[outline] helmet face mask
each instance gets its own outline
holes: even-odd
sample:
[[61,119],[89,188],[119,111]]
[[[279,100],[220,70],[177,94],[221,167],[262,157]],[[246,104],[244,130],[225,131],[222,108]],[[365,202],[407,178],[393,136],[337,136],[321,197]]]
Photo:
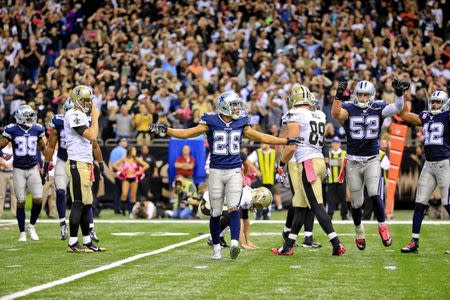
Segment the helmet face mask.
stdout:
[[374,85],[371,82],[367,81],[362,81],[358,82],[352,95],[352,100],[355,105],[361,108],[367,108],[371,106],[375,100],[375,93],[376,93]]
[[266,208],[271,204],[273,196],[269,189],[265,187],[259,187],[261,188],[257,188],[253,189],[252,194],[251,206],[256,209],[261,208]]
[[82,112],[87,113],[91,110],[92,106],[93,94],[92,90],[87,86],[85,85],[78,85],[72,90],[70,94],[70,98],[72,99],[74,106],[82,111]]
[[15,118],[17,123],[18,124],[28,128],[32,127],[37,121],[37,115],[36,113],[30,106],[26,105],[21,105],[16,111],[14,115]]
[[63,105],[63,110],[64,114],[69,110],[74,108],[74,104],[71,98],[68,98]]
[[216,98],[215,105],[216,111],[220,114],[230,117],[235,120],[239,118],[243,109],[243,103],[241,98],[233,91],[229,91],[223,93]]
[[428,109],[432,115],[435,115],[445,111],[450,108],[449,107],[448,108],[449,104],[448,94],[442,91],[436,90],[429,99],[428,102]]

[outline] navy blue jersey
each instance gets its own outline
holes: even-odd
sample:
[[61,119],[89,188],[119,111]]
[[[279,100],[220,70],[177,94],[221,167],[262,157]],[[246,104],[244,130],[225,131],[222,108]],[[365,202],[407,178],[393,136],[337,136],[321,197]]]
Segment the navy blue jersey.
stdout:
[[210,149],[210,168],[217,169],[226,169],[241,168],[242,162],[240,154],[240,146],[244,129],[249,123],[249,118],[245,116],[226,124],[218,114],[212,113],[202,114],[200,124],[208,125],[208,131],[207,136]]
[[26,130],[17,124],[9,124],[5,129],[3,133],[4,137],[11,141],[13,148],[14,159],[13,164],[13,168],[26,169],[30,169],[37,165],[39,160],[40,153],[38,150],[38,140],[45,136],[45,132],[44,127],[38,124],[34,124],[30,129]]
[[428,111],[424,111],[419,114],[420,118],[422,122],[423,129],[423,133],[425,138],[424,144],[425,152],[425,156],[427,161],[438,161],[448,159],[450,156],[450,111],[448,110],[433,116]]
[[52,119],[50,125],[50,127],[54,128],[57,132],[58,136],[58,144],[57,157],[64,161],[67,161],[68,157],[67,153],[66,140],[66,136],[64,130],[64,116],[60,115],[55,115]]
[[346,132],[347,142],[347,154],[357,156],[378,156],[380,147],[379,138],[381,126],[383,122],[382,111],[387,104],[383,101],[375,101],[370,108],[360,108],[350,102],[343,103],[342,108],[348,112],[349,117],[344,124],[344,128]]

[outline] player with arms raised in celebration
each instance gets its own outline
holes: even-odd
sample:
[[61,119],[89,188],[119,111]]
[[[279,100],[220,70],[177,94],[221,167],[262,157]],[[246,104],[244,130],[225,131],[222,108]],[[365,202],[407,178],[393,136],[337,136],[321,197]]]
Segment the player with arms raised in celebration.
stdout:
[[210,161],[210,172],[208,182],[211,207],[210,230],[214,246],[212,259],[221,259],[220,234],[220,219],[225,196],[229,212],[231,237],[230,254],[232,259],[236,259],[240,251],[239,245],[240,223],[239,204],[243,187],[243,180],[241,172],[242,161],[240,155],[240,145],[243,134],[252,140],[269,144],[292,144],[300,142],[297,138],[281,138],[258,132],[249,125],[249,118],[242,114],[243,101],[233,90],[220,94],[215,101],[216,113],[209,113],[202,115],[200,123],[195,127],[187,129],[175,129],[159,124],[152,124],[150,128],[151,132],[183,139],[194,137],[206,133],[211,152]]
[[284,147],[281,159],[282,163],[288,163],[294,156],[295,164],[289,164],[289,172],[290,180],[294,193],[292,203],[294,211],[291,230],[282,247],[272,249],[272,253],[278,255],[285,255],[289,256],[293,255],[293,248],[300,230],[307,220],[308,207],[313,212],[321,226],[327,235],[333,247],[332,255],[338,256],[345,253],[345,249],[334,230],[330,217],[327,213],[323,205],[322,182],[326,176],[326,166],[322,151],[324,144],[324,139],[326,118],[323,112],[316,110],[316,99],[309,89],[299,84],[294,84],[291,88],[289,95],[289,105],[290,109],[284,120],[287,124],[287,131],[288,137],[299,136],[303,144]]
[[448,94],[438,90],[433,93],[428,101],[428,111],[423,111],[419,115],[404,111],[400,115],[406,123],[417,126],[422,126],[423,130],[425,149],[425,163],[421,172],[417,188],[413,218],[412,231],[412,239],[405,247],[401,249],[401,253],[417,253],[419,246],[419,238],[421,225],[428,202],[437,184],[440,191],[442,203],[450,215],[450,197],[449,193],[450,179],[450,166],[449,162],[450,150],[450,115]]
[[402,110],[404,105],[403,94],[409,87],[409,83],[394,79],[393,84],[396,94],[395,103],[387,105],[385,101],[375,101],[376,89],[370,81],[361,81],[356,84],[351,100],[342,104],[342,100],[348,100],[347,90],[347,81],[340,82],[337,91],[335,100],[332,106],[332,116],[339,121],[343,121],[347,139],[346,174],[347,181],[351,195],[352,214],[356,235],[355,244],[359,250],[364,250],[366,245],[364,228],[361,222],[364,186],[366,186],[370,199],[373,203],[374,210],[378,223],[378,230],[384,246],[390,246],[392,242],[385,219],[384,203],[382,197],[382,182],[379,155],[380,146],[379,142],[380,130],[384,118],[391,117]]
[[31,107],[27,105],[21,105],[14,114],[17,124],[10,124],[6,127],[0,140],[0,149],[2,149],[10,142],[12,143],[14,159],[13,164],[13,179],[15,192],[17,200],[17,209],[16,216],[20,233],[19,241],[24,242],[27,240],[25,229],[25,204],[27,187],[31,193],[33,201],[28,231],[32,240],[40,240],[34,228],[42,207],[42,203],[43,187],[39,170],[38,161],[39,149],[45,156],[45,147],[46,143],[45,130],[43,126],[36,124],[37,116]]

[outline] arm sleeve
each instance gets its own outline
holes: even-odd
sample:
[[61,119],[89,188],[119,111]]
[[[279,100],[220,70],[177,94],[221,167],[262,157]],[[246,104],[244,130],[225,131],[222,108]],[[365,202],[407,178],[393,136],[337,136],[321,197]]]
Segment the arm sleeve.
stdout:
[[404,103],[403,96],[400,97],[396,96],[395,97],[395,102],[384,107],[382,111],[382,115],[384,118],[393,116],[399,112],[403,109]]
[[87,131],[88,127],[85,125],[81,125],[83,126],[73,127],[73,128],[81,137],[86,129]]

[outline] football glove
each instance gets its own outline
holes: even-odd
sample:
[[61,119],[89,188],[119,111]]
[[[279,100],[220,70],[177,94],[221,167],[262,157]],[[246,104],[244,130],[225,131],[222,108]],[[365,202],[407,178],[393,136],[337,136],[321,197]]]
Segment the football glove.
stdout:
[[340,81],[337,89],[335,98],[338,100],[343,101],[347,101],[351,98],[350,97],[348,93],[346,93],[347,85],[347,81]]
[[304,144],[304,138],[300,137],[296,137],[294,138],[287,138],[287,145],[289,145],[296,144],[294,145]]
[[101,176],[105,177],[104,163],[103,161],[99,161],[98,164],[99,164],[99,168]]
[[275,178],[278,183],[284,184],[285,181],[287,176],[285,168],[278,166],[276,171],[277,171]]
[[166,135],[168,127],[166,125],[160,124],[151,124],[149,129],[151,133],[155,133],[162,137],[164,137]]
[[11,159],[12,155],[12,154],[3,153],[1,149],[0,151],[0,158],[1,156],[4,160],[8,160]]
[[396,79],[394,79],[392,83],[392,85],[395,91],[395,94],[399,97],[403,96],[404,92],[409,89],[410,85],[410,83],[408,82]]

